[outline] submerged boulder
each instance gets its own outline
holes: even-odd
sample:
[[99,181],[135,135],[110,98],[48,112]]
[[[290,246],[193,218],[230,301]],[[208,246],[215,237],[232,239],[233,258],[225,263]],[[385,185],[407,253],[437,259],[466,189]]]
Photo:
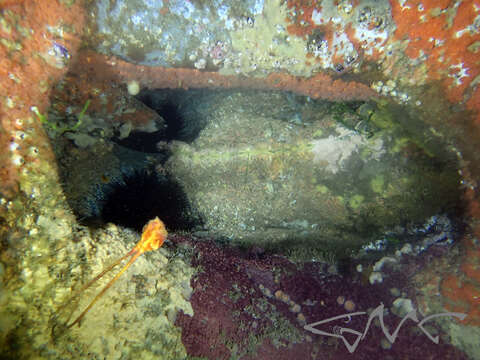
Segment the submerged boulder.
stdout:
[[[315,101],[287,93],[245,92],[225,92],[207,96],[200,104],[192,101],[193,110],[185,113],[184,123],[194,122],[206,124],[192,143],[177,141],[171,146],[172,155],[166,165],[167,169],[183,187],[187,197],[203,218],[206,230],[220,238],[234,239],[263,246],[298,246],[300,240],[315,246],[332,246],[338,249],[365,244],[386,231],[412,223],[420,223],[431,216],[451,210],[458,199],[457,185],[459,180],[453,156],[447,156],[438,141],[422,142],[423,129],[418,129],[416,134],[402,126],[396,117],[399,109],[389,108],[388,104],[371,103],[342,105]],[[442,150],[442,159],[435,155]]]

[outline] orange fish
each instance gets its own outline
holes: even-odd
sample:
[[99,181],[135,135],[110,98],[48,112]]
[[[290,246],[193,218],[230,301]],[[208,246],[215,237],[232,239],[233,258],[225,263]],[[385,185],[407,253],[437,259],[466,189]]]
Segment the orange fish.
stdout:
[[156,250],[161,247],[168,234],[162,221],[157,217],[154,219],[149,221],[143,228],[141,239],[134,248],[103,271],[88,283],[80,290],[79,295],[96,281],[100,279],[104,275],[129,256],[131,257],[127,264],[119,271],[97,295],[79,316],[69,325],[66,326],[70,328],[81,321],[86,314],[100,298],[140,255],[147,251]]

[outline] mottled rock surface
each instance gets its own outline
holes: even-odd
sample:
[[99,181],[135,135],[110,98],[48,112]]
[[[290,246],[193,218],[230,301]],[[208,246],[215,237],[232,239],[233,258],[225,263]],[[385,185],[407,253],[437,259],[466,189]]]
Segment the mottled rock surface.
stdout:
[[[422,137],[403,128],[398,110],[381,104],[353,104],[342,107],[286,93],[264,92],[223,92],[202,96],[199,91],[200,97],[190,102],[189,112],[184,113],[184,123],[204,124],[196,139],[189,143],[177,141],[171,146],[172,156],[165,167],[183,186],[188,198],[204,219],[206,230],[220,237],[231,239],[244,239],[265,246],[288,241],[296,245],[301,240],[333,244],[338,248],[344,245],[357,245],[370,241],[381,232],[411,222],[421,222],[428,217],[451,209],[458,197],[457,188],[458,177],[452,160],[437,158],[437,154],[449,154],[430,144],[422,143]],[[408,124],[408,119],[404,116],[402,121]]]

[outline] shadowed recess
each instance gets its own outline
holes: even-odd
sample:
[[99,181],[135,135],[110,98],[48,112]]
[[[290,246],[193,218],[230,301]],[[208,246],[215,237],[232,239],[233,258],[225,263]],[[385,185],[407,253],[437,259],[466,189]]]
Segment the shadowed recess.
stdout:
[[197,117],[195,108],[199,106],[209,96],[217,91],[200,89],[198,90],[173,90],[158,89],[154,90],[144,90],[138,95],[138,99],[147,106],[154,110],[164,119],[167,126],[165,135],[166,141],[177,140],[189,143],[194,141],[206,124]]
[[195,115],[192,105],[202,100],[205,95],[213,92],[212,91],[194,90],[187,91],[183,90],[170,90],[159,89],[155,90],[144,90],[138,95],[138,99],[148,107],[157,112],[165,120],[166,128],[155,132],[150,133],[137,131],[132,132],[127,138],[123,139],[117,138],[113,139],[117,144],[133,150],[149,153],[158,153],[163,151],[162,146],[158,144],[174,140],[189,142],[194,141],[205,124],[202,123]]
[[145,219],[151,219],[157,216],[163,220],[169,230],[175,231],[182,230],[191,230],[197,225],[201,224],[200,220],[192,209],[180,185],[166,176],[159,176],[146,170],[141,171],[135,171],[133,174],[124,176],[122,183],[112,185],[112,189],[108,193],[107,197],[102,209],[101,218],[104,222],[110,222],[140,231],[145,223]]

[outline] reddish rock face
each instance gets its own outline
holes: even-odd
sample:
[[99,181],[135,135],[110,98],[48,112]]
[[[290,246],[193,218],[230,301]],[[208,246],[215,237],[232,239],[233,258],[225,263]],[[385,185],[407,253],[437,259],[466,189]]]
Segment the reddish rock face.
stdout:
[[[329,264],[319,262],[296,265],[282,257],[221,247],[209,241],[193,242],[185,238],[173,237],[174,244],[186,243],[195,248],[194,265],[200,269],[199,274],[192,282],[193,294],[191,300],[195,316],[179,315],[176,324],[182,328],[182,340],[189,354],[210,359],[228,359],[234,356],[244,359],[346,359],[354,355],[356,359],[387,358],[396,359],[400,358],[413,359],[420,352],[427,358],[443,357],[454,359],[467,359],[466,355],[441,340],[439,344],[433,344],[410,319],[403,326],[393,344],[388,342],[377,320],[370,325],[365,337],[351,355],[341,339],[312,333],[304,329],[304,325],[342,315],[365,311],[370,313],[382,303],[385,307],[383,319],[391,334],[402,319],[392,313],[394,299],[400,294],[415,299],[415,290],[410,279],[413,274],[425,269],[425,262],[438,251],[433,248],[422,256],[405,258],[397,265],[384,267],[384,282],[372,286],[364,276],[355,270],[356,265],[351,263],[336,273]],[[333,333],[341,327],[363,333],[367,326],[368,314],[347,317],[316,328]],[[356,335],[348,334],[344,337],[352,345],[356,339]],[[418,314],[419,320],[429,314]]]
[[[51,162],[52,156],[48,141],[39,123],[30,109],[34,105],[43,113],[48,104],[51,86],[67,72],[69,59],[76,56],[85,20],[83,8],[78,4],[71,7],[62,5],[58,6],[55,2],[29,1],[1,1],[0,6],[3,27],[0,32],[3,43],[0,47],[0,90],[2,97],[0,104],[0,196],[13,198],[18,190],[18,173],[23,164],[27,166],[39,158]],[[32,145],[38,150],[33,157],[28,150]],[[59,22],[69,26],[68,32],[58,26]],[[50,27],[51,32],[46,32],[46,27]],[[31,131],[33,136],[27,136]]]

